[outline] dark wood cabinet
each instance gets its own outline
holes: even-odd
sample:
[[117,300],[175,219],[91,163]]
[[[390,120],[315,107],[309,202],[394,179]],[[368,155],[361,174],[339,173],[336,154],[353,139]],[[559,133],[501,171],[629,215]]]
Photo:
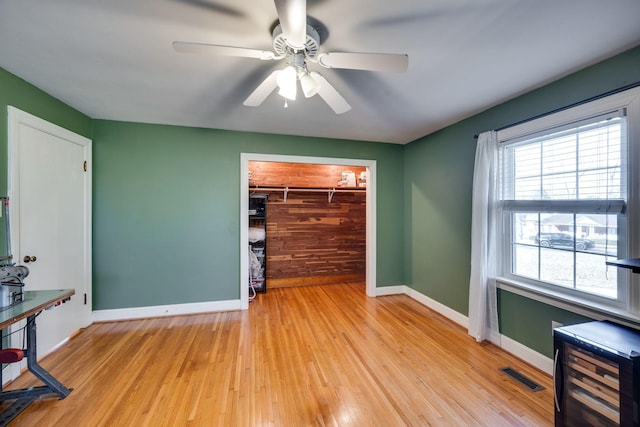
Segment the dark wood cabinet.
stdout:
[[638,331],[605,321],[598,321],[557,328],[554,329],[554,380],[555,426],[639,426],[639,412],[640,335]]

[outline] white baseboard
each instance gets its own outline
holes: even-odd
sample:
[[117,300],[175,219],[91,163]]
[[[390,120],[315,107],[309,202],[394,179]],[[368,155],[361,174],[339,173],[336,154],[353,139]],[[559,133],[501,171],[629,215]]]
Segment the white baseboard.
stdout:
[[467,317],[462,315],[446,306],[405,285],[398,285],[396,286],[376,287],[376,296],[401,295],[406,295],[412,298],[431,309],[437,312],[463,326],[467,328],[468,322]]
[[[388,288],[377,288],[377,295],[405,294],[429,308],[455,322],[463,327],[468,329],[468,317],[442,304],[407,286],[393,286]],[[551,375],[553,368],[553,360],[510,338],[504,335],[500,335],[500,347],[504,350],[510,353],[544,372]]]
[[407,287],[403,285],[399,285],[395,286],[375,287],[375,296],[382,296],[391,295],[406,294],[406,291]]
[[406,286],[405,294],[440,314],[444,316],[465,328],[468,328],[468,317],[460,313],[437,301],[432,299],[417,291]]
[[97,310],[92,312],[92,321],[97,322],[116,321],[155,317],[159,317],[224,311],[241,310],[241,305],[240,300],[229,300],[225,301],[218,301],[194,303],[178,304],[154,306],[126,308],[120,309]]
[[525,361],[531,365],[552,376],[553,370],[553,360],[510,338],[504,335],[501,335],[501,348],[508,352]]

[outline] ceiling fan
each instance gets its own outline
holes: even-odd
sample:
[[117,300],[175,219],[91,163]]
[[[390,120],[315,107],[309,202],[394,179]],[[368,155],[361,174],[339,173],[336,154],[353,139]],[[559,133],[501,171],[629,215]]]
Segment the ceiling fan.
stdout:
[[287,67],[272,72],[249,96],[242,104],[257,107],[278,87],[280,95],[287,99],[292,100],[296,98],[298,82],[303,93],[307,98],[318,94],[337,115],[346,112],[352,108],[330,83],[319,73],[308,69],[308,63],[316,63],[325,68],[333,68],[391,72],[405,72],[408,66],[408,55],[404,54],[332,52],[320,53],[320,37],[318,31],[307,23],[306,0],[275,0],[279,23],[273,31],[273,51],[202,43],[179,41],[172,42],[174,50],[181,53],[202,53],[250,58],[264,60],[277,60],[286,59]]

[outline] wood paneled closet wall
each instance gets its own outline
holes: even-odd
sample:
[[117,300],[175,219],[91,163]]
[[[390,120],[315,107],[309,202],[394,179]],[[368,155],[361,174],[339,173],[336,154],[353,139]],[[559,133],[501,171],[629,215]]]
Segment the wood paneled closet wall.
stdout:
[[[268,287],[295,286],[365,280],[366,244],[366,195],[364,187],[340,186],[343,171],[352,171],[357,178],[366,171],[365,167],[252,161],[248,165],[251,174],[249,192],[268,194],[267,223],[267,277]],[[329,202],[329,192],[334,189],[342,191],[334,192]]]

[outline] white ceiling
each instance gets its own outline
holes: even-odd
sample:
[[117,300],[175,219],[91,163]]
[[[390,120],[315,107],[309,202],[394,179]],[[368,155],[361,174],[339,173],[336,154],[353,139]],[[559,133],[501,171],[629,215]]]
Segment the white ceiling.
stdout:
[[399,143],[407,143],[504,101],[640,44],[640,0],[308,0],[307,14],[325,26],[327,33],[321,51],[408,53],[410,66],[405,74],[329,69],[312,64],[309,68],[321,72],[353,107],[349,112],[338,116],[317,96],[307,99],[300,97],[285,109],[283,99],[274,91],[261,107],[245,107],[242,102],[272,70],[284,67],[284,63],[243,58],[175,53],[171,44],[173,40],[189,41],[272,50],[270,30],[278,17],[272,0],[0,0],[0,66],[93,118],[259,132]]

